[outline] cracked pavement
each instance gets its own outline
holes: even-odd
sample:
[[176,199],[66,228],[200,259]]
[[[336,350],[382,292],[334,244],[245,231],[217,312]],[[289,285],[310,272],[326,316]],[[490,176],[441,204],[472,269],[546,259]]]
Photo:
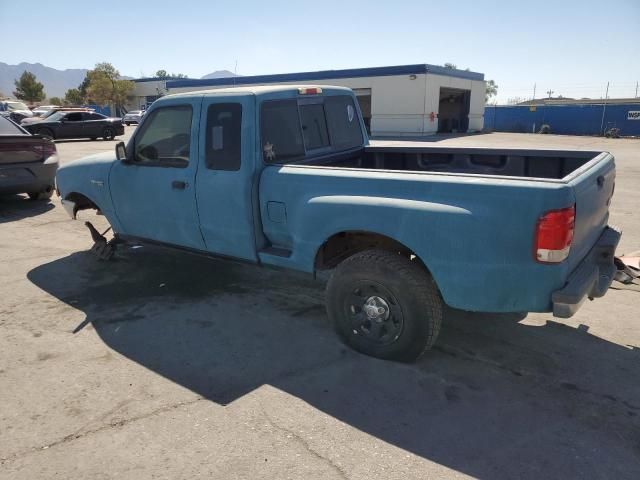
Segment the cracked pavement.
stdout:
[[[167,478],[276,479],[569,478],[640,478],[640,345],[638,290],[612,290],[602,299],[586,303],[575,317],[562,321],[548,314],[514,315],[473,314],[448,310],[437,346],[415,365],[394,364],[360,356],[341,345],[328,324],[323,305],[323,283],[306,276],[147,247],[121,249],[112,263],[97,262],[88,252],[92,242],[82,222],[69,222],[57,199],[50,204],[37,204],[15,195],[0,201],[0,479]],[[443,139],[440,144],[598,149],[615,153],[618,171],[610,222],[624,228],[620,252],[640,250],[640,141],[512,134],[493,134]],[[63,163],[114,146],[115,142],[68,141],[57,144]],[[85,211],[80,215],[102,227],[105,220]]]

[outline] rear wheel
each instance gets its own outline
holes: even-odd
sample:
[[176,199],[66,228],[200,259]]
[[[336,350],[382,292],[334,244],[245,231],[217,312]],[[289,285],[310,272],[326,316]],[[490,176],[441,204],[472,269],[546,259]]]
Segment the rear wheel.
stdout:
[[115,137],[115,133],[112,127],[107,127],[103,129],[102,136],[104,140],[113,140]]
[[327,285],[327,306],[328,314],[338,334],[350,346],[361,353],[384,359],[406,361],[414,361],[433,345],[439,332],[442,320],[443,302],[434,281],[422,266],[394,252],[374,249],[361,252],[345,260],[336,268]]
[[48,128],[42,128],[37,131],[37,132],[39,135],[53,139],[55,138],[52,130]]
[[52,197],[53,191],[53,186],[48,186],[46,191],[34,192],[29,192],[28,195],[31,200],[37,201],[41,201],[48,200]]

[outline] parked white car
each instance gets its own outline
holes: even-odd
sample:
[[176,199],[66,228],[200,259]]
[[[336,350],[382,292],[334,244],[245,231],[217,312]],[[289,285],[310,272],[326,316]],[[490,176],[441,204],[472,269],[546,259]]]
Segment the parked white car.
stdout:
[[42,116],[49,111],[58,108],[58,106],[54,105],[40,105],[32,111],[34,117],[40,117]]
[[143,110],[134,110],[125,114],[122,120],[127,126],[133,123],[139,124],[141,120],[145,113],[145,111]]

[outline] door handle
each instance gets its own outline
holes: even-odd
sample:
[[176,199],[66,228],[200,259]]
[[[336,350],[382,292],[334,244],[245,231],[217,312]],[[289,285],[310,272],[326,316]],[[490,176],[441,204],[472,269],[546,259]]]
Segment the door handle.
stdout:
[[184,181],[175,180],[173,181],[172,182],[172,188],[175,189],[180,189],[184,190],[188,185],[188,183]]

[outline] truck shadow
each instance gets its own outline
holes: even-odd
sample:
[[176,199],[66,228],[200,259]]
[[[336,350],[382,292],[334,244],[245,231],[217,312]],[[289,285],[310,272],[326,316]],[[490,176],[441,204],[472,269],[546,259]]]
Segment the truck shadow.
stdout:
[[[412,366],[366,358],[341,345],[328,325],[323,305],[323,285],[303,276],[221,261],[147,248],[125,250],[111,263],[98,263],[87,253],[77,253],[30,270],[27,277],[38,287],[87,315],[83,324],[69,326],[70,335],[84,328],[93,328],[105,344],[126,357],[218,404],[225,405],[266,384],[300,399],[329,416],[396,447],[476,478],[640,478],[640,362],[637,348],[612,343],[592,335],[584,328],[573,328],[550,320],[539,326],[520,324],[521,317],[513,315],[476,315],[450,310],[437,347]],[[294,418],[283,418],[297,431]],[[344,455],[352,454],[347,441]]]
[[0,224],[15,221],[26,218],[43,214],[54,208],[54,205],[49,201],[31,201],[27,195],[4,195],[0,197]]

